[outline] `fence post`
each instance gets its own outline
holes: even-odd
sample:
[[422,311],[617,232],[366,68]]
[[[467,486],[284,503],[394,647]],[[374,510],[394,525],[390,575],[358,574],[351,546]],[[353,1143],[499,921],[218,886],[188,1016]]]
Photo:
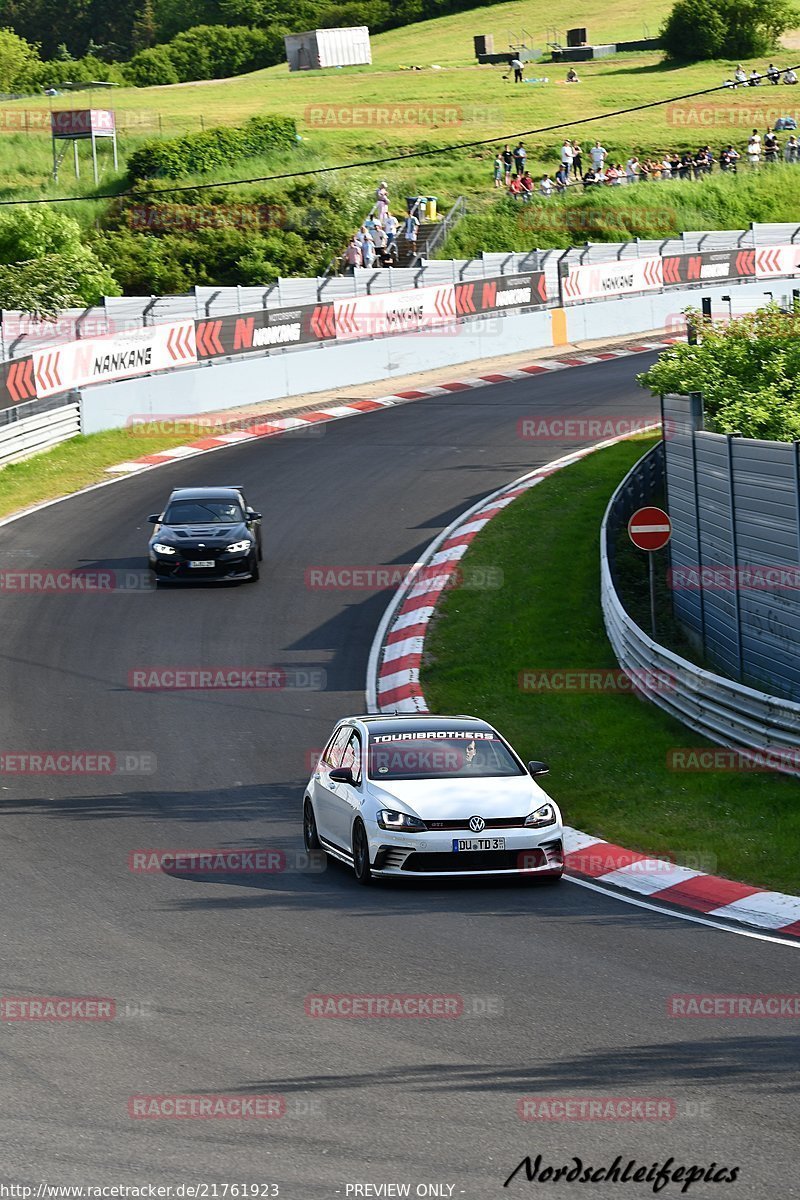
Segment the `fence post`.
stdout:
[[727,451],[727,462],[730,520],[730,529],[733,557],[733,584],[734,616],[736,627],[738,671],[738,678],[741,683],[744,668],[743,659],[743,645],[740,600],[739,587],[738,555],[733,460],[733,439],[737,434],[730,433],[726,435]]
[[699,393],[689,393],[689,436],[691,440],[692,468],[692,479],[695,531],[697,550],[698,589],[700,613],[701,637],[704,658],[706,654],[706,627],[704,593],[702,582],[703,561],[698,486],[697,451],[697,433],[702,423],[698,419],[698,407],[702,413],[702,399]]

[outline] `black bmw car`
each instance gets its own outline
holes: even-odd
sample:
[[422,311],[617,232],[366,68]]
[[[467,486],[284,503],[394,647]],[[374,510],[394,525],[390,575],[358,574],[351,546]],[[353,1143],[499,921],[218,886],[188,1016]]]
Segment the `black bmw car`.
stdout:
[[176,488],[171,494],[163,513],[147,518],[155,527],[149,542],[149,564],[157,581],[259,580],[259,562],[262,558],[261,515],[248,505],[242,490],[239,486]]

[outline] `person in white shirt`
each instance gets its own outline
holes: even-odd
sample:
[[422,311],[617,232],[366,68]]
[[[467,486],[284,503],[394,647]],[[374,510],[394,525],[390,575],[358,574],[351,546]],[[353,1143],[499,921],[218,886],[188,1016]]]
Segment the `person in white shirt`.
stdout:
[[523,82],[523,65],[520,59],[514,56],[510,64],[514,72],[514,82]]
[[567,178],[571,171],[574,158],[574,152],[571,140],[565,139],[561,149],[561,163],[564,168]]
[[540,181],[539,189],[541,194],[546,197],[551,196],[553,189],[553,182],[547,173]]
[[756,129],[754,129],[749,139],[747,148],[748,158],[751,167],[758,167],[761,155],[761,138]]
[[739,64],[734,75],[734,80],[737,85],[745,85],[747,81],[747,77],[745,72],[743,66]]
[[788,69],[784,72],[783,81],[784,84],[797,84],[798,78],[794,70]]
[[798,157],[798,145],[796,135],[790,136],[785,145],[783,153],[784,158],[787,163],[793,163],[797,161]]
[[597,173],[602,170],[607,156],[607,152],[598,139],[592,148],[590,154],[592,165]]
[[383,221],[383,228],[386,234],[387,240],[387,245],[390,247],[396,243],[397,232],[399,227],[399,223],[397,219],[391,212],[387,211]]
[[662,161],[661,167],[663,180],[667,180],[671,178],[671,162],[668,154],[665,154]]
[[627,160],[626,167],[626,178],[628,184],[638,183],[641,169],[637,156],[633,155]]
[[404,225],[404,236],[407,241],[415,246],[417,238],[417,234],[420,222],[414,213],[410,213],[406,218]]

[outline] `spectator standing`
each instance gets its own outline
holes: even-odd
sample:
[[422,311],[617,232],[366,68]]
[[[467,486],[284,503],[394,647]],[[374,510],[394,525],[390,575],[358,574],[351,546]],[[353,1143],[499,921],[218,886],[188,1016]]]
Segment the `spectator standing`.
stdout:
[[392,245],[396,248],[397,235],[399,223],[396,217],[388,210],[383,222],[383,227],[387,240],[387,248],[391,249]]
[[561,149],[561,165],[564,169],[566,175],[568,178],[573,165],[574,153],[570,139],[565,139]]
[[361,245],[362,259],[362,265],[366,268],[371,268],[375,259],[375,245],[371,235],[367,234],[362,241]]
[[351,239],[347,247],[344,255],[344,259],[348,273],[353,274],[355,266],[362,266],[362,257],[361,246],[355,235]]
[[520,141],[514,151],[513,156],[517,174],[520,176],[525,173],[526,165],[527,153],[522,142]]
[[388,240],[385,230],[382,224],[377,224],[373,233],[373,241],[377,258],[382,261],[384,252],[387,248]]
[[591,150],[590,155],[592,165],[596,173],[602,173],[604,166],[607,156],[607,152],[598,139]]
[[498,153],[495,158],[494,163],[494,186],[496,189],[502,187],[505,170],[502,154]]
[[747,149],[748,161],[752,169],[758,168],[760,163],[761,151],[761,138],[756,129],[754,129],[748,141]]
[[764,140],[764,152],[765,162],[769,164],[776,164],[778,157],[779,145],[777,137],[773,131],[766,130]]
[[681,160],[677,152],[673,151],[670,155],[670,175],[671,179],[676,180],[680,178]]
[[661,175],[662,179],[667,180],[671,179],[671,163],[669,154],[665,153],[662,160],[661,167]]
[[582,175],[582,157],[583,153],[581,145],[578,141],[572,141],[573,159],[572,173],[575,178],[580,178]]
[[504,181],[506,186],[510,185],[512,168],[514,161],[514,156],[508,144],[506,144],[501,154],[503,161],[505,170]]
[[523,82],[523,65],[519,58],[515,56],[511,61],[511,67],[513,68],[514,76],[514,82],[516,83]]
[[420,223],[419,219],[414,212],[410,212],[407,216],[404,223],[404,235],[405,239],[412,247],[416,248],[417,236]]
[[628,185],[638,183],[641,171],[641,166],[637,156],[633,153],[626,162],[626,180]]
[[389,204],[388,184],[383,180],[376,190],[376,214],[378,223],[382,223],[388,210]]
[[784,160],[788,163],[794,163],[798,161],[798,143],[795,135],[791,135],[788,139],[784,148]]

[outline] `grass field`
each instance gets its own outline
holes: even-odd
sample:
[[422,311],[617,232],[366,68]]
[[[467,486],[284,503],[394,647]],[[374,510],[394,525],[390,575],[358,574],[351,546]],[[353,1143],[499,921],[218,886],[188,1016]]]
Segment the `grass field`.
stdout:
[[426,644],[428,659],[421,678],[430,709],[439,712],[479,712],[508,736],[526,759],[545,759],[552,768],[546,787],[563,808],[567,823],[631,848],[696,864],[706,871],[794,893],[799,885],[800,816],[796,781],[770,774],[677,772],[666,767],[669,750],[702,745],[704,740],[648,702],[623,691],[526,691],[519,689],[519,672],[587,671],[618,666],[605,634],[600,607],[598,533],[603,511],[616,484],[651,441],[633,440],[597,453],[551,477],[513,503],[480,534],[464,558],[465,569],[501,568],[504,586],[496,590],[455,589],[444,598]]
[[[800,107],[792,89],[761,88],[754,98],[750,89],[703,100],[700,109],[690,103],[586,123],[589,116],[714,86],[729,74],[730,64],[704,64],[682,69],[665,68],[657,54],[627,55],[580,65],[581,85],[563,84],[565,68],[531,63],[526,74],[549,77],[549,84],[517,86],[503,79],[504,67],[477,67],[472,60],[472,33],[493,33],[498,50],[507,46],[513,33],[529,29],[537,46],[546,43],[540,10],[520,2],[480,8],[373,37],[373,67],[291,74],[284,65],[229,80],[56,97],[54,107],[111,103],[119,115],[121,160],[145,137],[238,122],[255,113],[278,112],[295,117],[303,140],[297,152],[282,159],[236,164],[227,177],[328,166],[368,158],[389,157],[390,163],[341,175],[338,180],[359,190],[385,175],[395,196],[421,191],[439,194],[444,206],[464,192],[476,203],[494,201],[490,180],[495,145],[533,128],[569,121],[569,133],[587,142],[597,134],[614,154],[660,147],[732,139],[741,143],[754,123],[764,128],[763,114],[752,109]],[[19,132],[50,104],[42,98],[0,103],[0,200],[92,192],[87,166],[78,185],[66,160],[58,185],[52,184],[49,134],[42,129]],[[656,32],[669,6],[667,0],[648,0],[636,11],[616,0],[606,4],[570,1],[558,10],[560,31],[575,23],[586,25],[593,40],[610,40]],[[537,170],[553,166],[564,131],[526,137],[531,164]],[[395,165],[393,157],[405,152],[491,138],[493,144]],[[125,173],[114,174],[104,153],[103,191],[122,187]],[[82,212],[98,214],[98,205],[83,205]],[[415,65],[422,71],[400,69]]]

